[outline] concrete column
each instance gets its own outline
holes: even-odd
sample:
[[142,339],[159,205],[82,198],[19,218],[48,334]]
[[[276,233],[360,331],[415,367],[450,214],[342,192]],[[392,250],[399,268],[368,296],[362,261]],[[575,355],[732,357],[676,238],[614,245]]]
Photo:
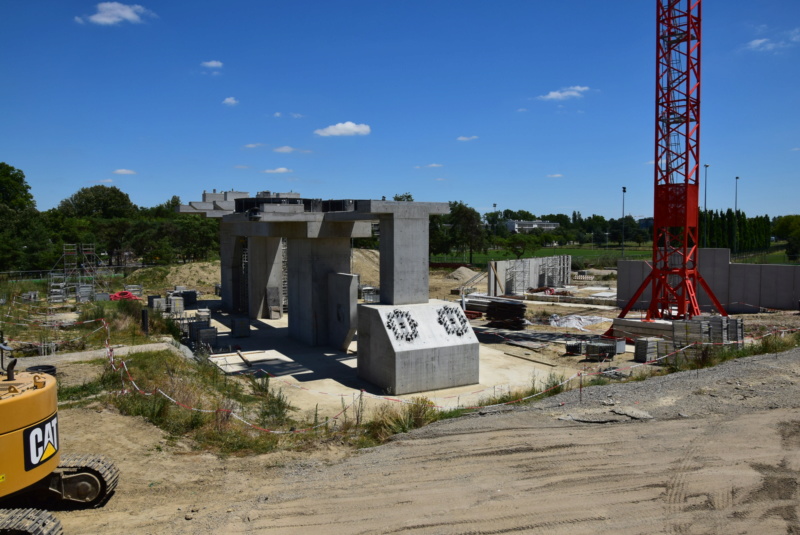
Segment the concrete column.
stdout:
[[240,262],[235,257],[236,242],[237,238],[223,223],[220,233],[220,249],[221,271],[221,298],[223,310],[232,310],[234,305],[234,282],[233,278],[234,266],[239,266]]
[[328,274],[333,273],[350,273],[350,237],[346,238],[289,238],[287,243],[288,265],[289,337],[312,346],[329,345],[329,337]]
[[269,318],[269,305],[267,301],[267,288],[272,287],[280,290],[282,282],[282,259],[281,238],[254,237],[250,236],[248,240],[248,256],[249,260],[248,281],[249,298],[248,303],[248,315],[250,319]]
[[398,214],[385,214],[380,216],[380,303],[385,304],[403,305],[408,304],[428,303],[429,295],[429,251],[428,247],[429,233],[429,218],[427,212],[423,212],[421,217],[403,217]]

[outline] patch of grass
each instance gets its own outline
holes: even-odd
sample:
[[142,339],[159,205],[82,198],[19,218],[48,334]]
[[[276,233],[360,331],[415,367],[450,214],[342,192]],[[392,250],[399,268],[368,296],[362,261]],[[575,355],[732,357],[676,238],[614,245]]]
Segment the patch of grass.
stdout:
[[58,386],[58,401],[61,402],[82,400],[89,397],[96,396],[119,385],[118,382],[110,370],[107,370],[97,378],[79,385],[67,386]]
[[429,424],[439,419],[439,414],[433,402],[425,397],[420,396],[411,398],[410,402],[398,405],[386,403],[378,405],[374,411],[370,420],[365,423],[366,434],[377,443],[384,442],[393,435],[406,432]]

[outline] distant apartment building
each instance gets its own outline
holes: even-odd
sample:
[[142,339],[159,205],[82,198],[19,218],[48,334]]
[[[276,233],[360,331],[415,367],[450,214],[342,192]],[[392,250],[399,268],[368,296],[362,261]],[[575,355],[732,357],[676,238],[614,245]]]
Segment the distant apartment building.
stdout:
[[559,223],[539,220],[533,221],[507,220],[505,222],[508,229],[511,233],[529,233],[535,229],[540,229],[545,232],[554,230],[559,227]]

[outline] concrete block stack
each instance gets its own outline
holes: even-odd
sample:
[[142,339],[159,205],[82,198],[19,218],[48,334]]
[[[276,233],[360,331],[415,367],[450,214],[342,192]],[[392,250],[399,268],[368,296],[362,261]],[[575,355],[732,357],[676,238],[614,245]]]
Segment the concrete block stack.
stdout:
[[586,341],[571,341],[566,343],[566,353],[573,355],[583,355],[586,351]]
[[739,348],[743,347],[744,339],[744,329],[743,320],[740,318],[728,318],[728,340]]
[[697,342],[706,343],[710,342],[710,336],[709,321],[702,319],[694,319],[690,320],[677,320],[673,321],[673,340],[676,348],[681,348]]
[[652,337],[646,337],[642,338],[636,338],[634,346],[634,361],[643,363],[654,360],[658,356],[657,351],[657,343],[663,341],[663,339]]
[[525,327],[525,318],[526,306],[524,302],[511,300],[491,300],[487,307],[486,315],[487,319],[491,321],[490,326],[514,330],[523,330]]
[[729,318],[724,316],[715,316],[710,318],[709,317],[710,333],[710,342],[714,344],[726,344],[728,340]]

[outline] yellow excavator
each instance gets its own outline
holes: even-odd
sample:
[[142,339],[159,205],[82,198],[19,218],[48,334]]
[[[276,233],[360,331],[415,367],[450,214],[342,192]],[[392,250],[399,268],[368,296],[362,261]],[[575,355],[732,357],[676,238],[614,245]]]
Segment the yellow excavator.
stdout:
[[104,503],[117,486],[120,472],[111,461],[101,456],[62,454],[60,450],[56,379],[52,375],[41,373],[16,372],[15,368],[17,360],[12,358],[6,368],[2,354],[10,348],[0,343],[0,434],[0,535],[62,535],[61,522],[46,509],[82,508],[95,507]]

